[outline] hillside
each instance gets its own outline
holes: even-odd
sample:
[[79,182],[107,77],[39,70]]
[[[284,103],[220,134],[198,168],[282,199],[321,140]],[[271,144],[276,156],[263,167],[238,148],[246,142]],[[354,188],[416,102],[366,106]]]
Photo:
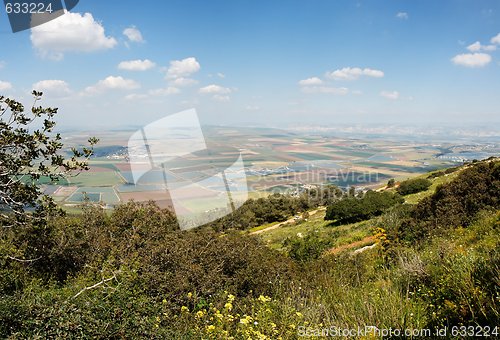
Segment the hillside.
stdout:
[[[361,222],[342,225],[332,228],[332,221],[325,221],[326,208],[321,208],[308,211],[306,220],[301,214],[284,222],[274,223],[269,223],[265,225],[255,227],[249,230],[250,234],[258,234],[265,243],[272,248],[285,251],[284,243],[288,239],[300,239],[307,235],[312,234],[323,240],[323,247],[328,249],[330,253],[337,253],[343,250],[355,251],[357,249],[377,243],[373,236],[376,234],[375,226],[379,225],[381,218],[373,218]],[[447,169],[445,174],[442,170],[433,171],[412,178],[428,178],[431,182],[431,186],[425,190],[414,194],[404,196],[405,204],[415,204],[425,197],[432,195],[438,186],[449,183],[455,179],[468,165],[459,167]],[[376,190],[379,191],[386,191],[395,192],[397,187],[391,188],[385,186]]]
[[[421,175],[433,182],[426,191],[404,196],[405,203],[396,203],[375,216],[354,223],[342,224],[335,220],[324,220],[326,213],[337,201],[350,198],[339,194],[333,187],[319,195],[291,198],[278,195],[250,201],[233,216],[222,219],[207,227],[185,232],[179,231],[174,216],[151,203],[129,203],[121,205],[108,215],[97,206],[86,205],[81,216],[53,217],[45,228],[28,226],[19,231],[3,228],[0,246],[0,338],[129,338],[278,339],[293,339],[305,335],[332,335],[323,331],[331,332],[369,327],[362,336],[382,339],[381,329],[392,329],[430,337],[436,329],[448,328],[448,338],[459,337],[458,326],[473,326],[494,336],[500,320],[500,234],[500,161],[491,159],[465,165],[452,172]],[[26,262],[11,259],[13,251],[18,259],[34,259]],[[380,191],[394,192],[397,187]]]

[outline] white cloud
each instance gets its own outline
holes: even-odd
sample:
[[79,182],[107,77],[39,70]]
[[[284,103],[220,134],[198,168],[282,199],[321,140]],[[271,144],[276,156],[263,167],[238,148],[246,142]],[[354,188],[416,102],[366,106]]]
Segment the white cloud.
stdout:
[[228,94],[232,92],[233,91],[229,88],[226,88],[219,85],[212,84],[205,87],[199,89],[199,92],[203,94]]
[[151,95],[158,96],[162,96],[176,94],[180,92],[180,90],[179,89],[175,87],[169,86],[169,87],[157,89],[149,91],[150,96]]
[[10,82],[2,81],[0,79],[0,91],[3,91],[8,90],[12,88],[12,84]]
[[71,93],[68,83],[62,80],[43,80],[33,84],[32,87],[34,90],[43,92],[53,96],[63,96],[67,95]]
[[316,77],[313,77],[305,79],[299,81],[299,85],[304,86],[317,85],[321,85],[323,82],[320,78]]
[[177,78],[172,81],[170,81],[170,84],[174,86],[183,87],[194,85],[198,83],[198,81],[194,79],[190,78],[186,78],[180,77],[178,78]]
[[409,18],[408,13],[404,12],[398,12],[396,15],[397,18],[400,19],[407,20]]
[[322,93],[338,95],[346,95],[349,91],[347,88],[343,87],[339,88],[323,86],[308,86],[302,88],[302,92],[307,93]]
[[137,42],[139,43],[144,42],[144,40],[141,33],[136,27],[132,26],[133,27],[126,28],[123,32],[123,34],[127,37],[129,41],[133,42]]
[[490,42],[494,44],[500,45],[500,33],[497,34],[497,35],[492,38],[491,38]]
[[220,72],[216,74],[218,75],[217,76],[220,78],[225,78],[225,74],[224,74]]
[[167,79],[174,79],[182,77],[187,77],[199,71],[201,67],[197,60],[193,57],[189,57],[182,60],[176,60],[170,61],[170,66],[167,71]]
[[362,69],[357,67],[352,68],[350,67],[345,67],[345,68],[334,70],[336,71],[328,72],[326,73],[326,77],[336,80],[355,80],[362,76],[380,78],[384,76],[384,72],[383,71],[367,68]]
[[483,45],[478,41],[476,41],[476,42],[468,46],[467,47],[468,50],[472,52],[487,51],[492,51],[496,50],[497,47],[494,45]]
[[221,85],[212,84],[207,86],[206,86],[199,89],[199,93],[204,94],[213,94],[212,99],[213,99],[220,102],[227,102],[230,100],[230,96],[228,94],[232,93],[232,89],[220,86]]
[[457,65],[474,68],[475,67],[482,67],[486,65],[491,62],[491,56],[487,54],[483,53],[469,53],[465,54],[461,54],[457,55],[451,59],[452,62]]
[[103,92],[107,90],[128,90],[140,88],[140,84],[135,81],[130,79],[126,79],[120,76],[114,77],[116,76],[110,76],[100,81],[92,86],[87,87],[84,91],[88,94],[94,94]]
[[31,41],[34,48],[39,52],[41,56],[50,58],[56,60],[61,60],[66,52],[89,52],[113,48],[117,43],[116,39],[105,35],[104,27],[100,23],[95,21],[91,13],[86,13],[82,15],[78,13],[67,12],[58,18],[31,29]]
[[148,59],[144,59],[146,60],[137,60],[123,61],[119,63],[118,68],[123,70],[136,71],[145,71],[150,69],[156,66],[156,64]]
[[399,92],[397,91],[382,91],[380,94],[381,96],[386,98],[388,99],[395,100],[399,98]]

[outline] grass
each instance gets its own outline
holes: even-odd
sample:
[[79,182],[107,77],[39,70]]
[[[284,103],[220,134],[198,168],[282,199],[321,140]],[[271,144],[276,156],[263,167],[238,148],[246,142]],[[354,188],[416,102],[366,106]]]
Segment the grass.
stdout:
[[[455,171],[455,172],[445,175],[431,179],[432,185],[425,191],[405,196],[405,202],[411,204],[416,204],[422,199],[433,194],[438,186],[449,182],[456,178],[460,171]],[[430,174],[426,174],[421,176],[415,178],[426,178]]]
[[[311,216],[304,222],[285,224],[275,229],[262,233],[258,235],[270,248],[278,250],[283,250],[283,241],[288,238],[296,237],[301,234],[303,236],[309,233],[316,233],[320,238],[331,240],[333,247],[337,247],[359,241],[372,234],[372,227],[374,224],[374,219],[340,226],[332,226],[331,221],[324,221],[325,211],[319,211]],[[264,229],[277,223],[271,223],[253,228],[251,232]]]
[[271,222],[266,224],[265,224],[252,228],[247,231],[248,230],[245,230],[245,234],[246,232],[250,233],[265,229],[276,224],[281,223],[279,222]]
[[123,179],[115,172],[108,171],[106,172],[97,172],[93,173],[83,172],[78,175],[74,177],[68,178],[68,182],[72,185],[75,185],[80,187],[85,186],[94,186],[111,187],[115,185],[122,184],[124,183]]

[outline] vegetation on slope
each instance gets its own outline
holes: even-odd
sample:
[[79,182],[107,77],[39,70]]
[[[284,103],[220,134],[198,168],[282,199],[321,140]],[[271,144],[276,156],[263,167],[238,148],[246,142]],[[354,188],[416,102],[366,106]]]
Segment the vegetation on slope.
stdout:
[[[75,216],[45,215],[30,222],[31,211],[18,210],[27,217],[13,227],[8,218],[0,220],[0,338],[135,338],[216,339],[232,337],[236,339],[292,339],[324,329],[341,330],[375,325],[378,329],[420,330],[446,326],[451,337],[451,326],[490,326],[490,335],[498,335],[500,319],[500,234],[500,161],[490,160],[469,165],[416,204],[401,204],[397,195],[390,192],[367,194],[365,199],[346,197],[334,187],[297,197],[272,196],[268,199],[249,201],[243,209],[206,227],[184,232],[180,231],[172,213],[151,203],[126,203],[107,215],[100,207],[86,204],[82,215]],[[343,226],[323,220],[321,215],[303,219],[294,225],[281,227],[268,232],[280,236],[269,242],[282,245],[281,252],[265,245],[267,235],[255,236],[234,229],[247,229],[260,223],[281,221],[298,212],[322,205],[332,206],[353,200],[362,204],[365,221]],[[337,247],[364,239],[368,236],[377,240],[377,247],[353,255],[351,251],[325,252],[329,247]],[[380,337],[374,330],[366,336]],[[299,237],[300,230],[308,231]],[[435,182],[446,176],[437,176]]]

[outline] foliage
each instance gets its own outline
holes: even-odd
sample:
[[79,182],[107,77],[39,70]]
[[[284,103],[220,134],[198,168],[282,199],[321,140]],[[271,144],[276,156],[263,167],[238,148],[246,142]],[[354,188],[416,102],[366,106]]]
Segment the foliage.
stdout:
[[395,180],[396,179],[392,178],[388,180],[387,184],[387,188],[391,188],[395,186]]
[[[363,224],[371,227],[379,246],[358,254],[346,251],[334,255],[320,256],[338,237],[342,226],[327,234],[312,233],[285,241],[287,253],[270,249],[257,237],[236,231],[222,225],[219,231],[207,227],[180,232],[174,214],[151,203],[132,202],[119,206],[111,213],[88,203],[82,207],[84,213],[77,216],[56,216],[45,220],[44,225],[27,223],[23,229],[3,228],[0,235],[0,338],[62,338],[243,339],[296,339],[306,331],[310,334],[325,328],[350,329],[372,324],[380,329],[418,329],[464,325],[497,326],[500,321],[500,263],[498,252],[500,245],[500,215],[498,211],[498,162],[477,162],[415,206],[401,203],[401,196],[388,192],[369,192],[362,197],[335,198],[330,205],[353,203],[359,218],[373,218]],[[282,219],[300,209],[306,210],[309,202],[300,198],[276,195],[262,201],[254,200],[248,204],[245,214],[252,213],[247,221]],[[41,258],[35,261],[21,262],[8,259],[13,250]],[[245,229],[244,221],[236,221],[238,228]],[[366,334],[375,339],[378,334]]]
[[296,261],[301,262],[311,261],[318,259],[321,255],[327,248],[331,247],[332,243],[330,240],[321,238],[315,233],[310,233],[305,236],[297,236],[292,238],[288,238],[284,240],[283,245],[288,249],[288,253],[290,257]]
[[412,211],[411,217],[404,221],[393,236],[409,242],[420,240],[432,235],[438,235],[444,230],[469,225],[479,211],[485,209],[498,209],[500,205],[500,162],[482,162],[462,171],[452,182],[437,187],[434,194],[421,200]]
[[[63,147],[60,134],[52,134],[56,123],[53,118],[57,113],[57,108],[35,106],[42,96],[41,92],[33,91],[34,103],[30,114],[26,113],[23,104],[0,95],[0,213],[0,223],[5,226],[20,226],[31,218],[43,223],[45,215],[56,208],[52,199],[47,195],[43,195],[37,182],[43,177],[47,177],[56,182],[72,171],[88,170],[87,160],[92,154],[92,147],[98,140],[94,138],[89,139],[90,148],[84,147],[82,151],[72,149],[72,156],[67,160],[60,152]],[[34,210],[33,214],[26,213],[28,209]]]
[[381,214],[388,208],[398,203],[402,203],[403,199],[397,194],[389,192],[381,192],[369,191],[361,198],[347,197],[334,203],[328,207],[325,217],[325,220],[333,220],[338,222],[336,223],[351,223],[368,219]]
[[233,213],[211,223],[210,226],[216,230],[239,229],[248,229],[268,223],[283,221],[300,212],[303,212],[309,209],[324,205],[330,204],[341,198],[344,193],[338,187],[331,185],[310,188],[298,196],[292,196],[276,193],[265,198],[249,199]]
[[415,179],[409,179],[402,182],[400,184],[397,190],[398,193],[403,196],[416,193],[427,190],[431,185],[432,183],[427,179],[421,178],[417,178]]

